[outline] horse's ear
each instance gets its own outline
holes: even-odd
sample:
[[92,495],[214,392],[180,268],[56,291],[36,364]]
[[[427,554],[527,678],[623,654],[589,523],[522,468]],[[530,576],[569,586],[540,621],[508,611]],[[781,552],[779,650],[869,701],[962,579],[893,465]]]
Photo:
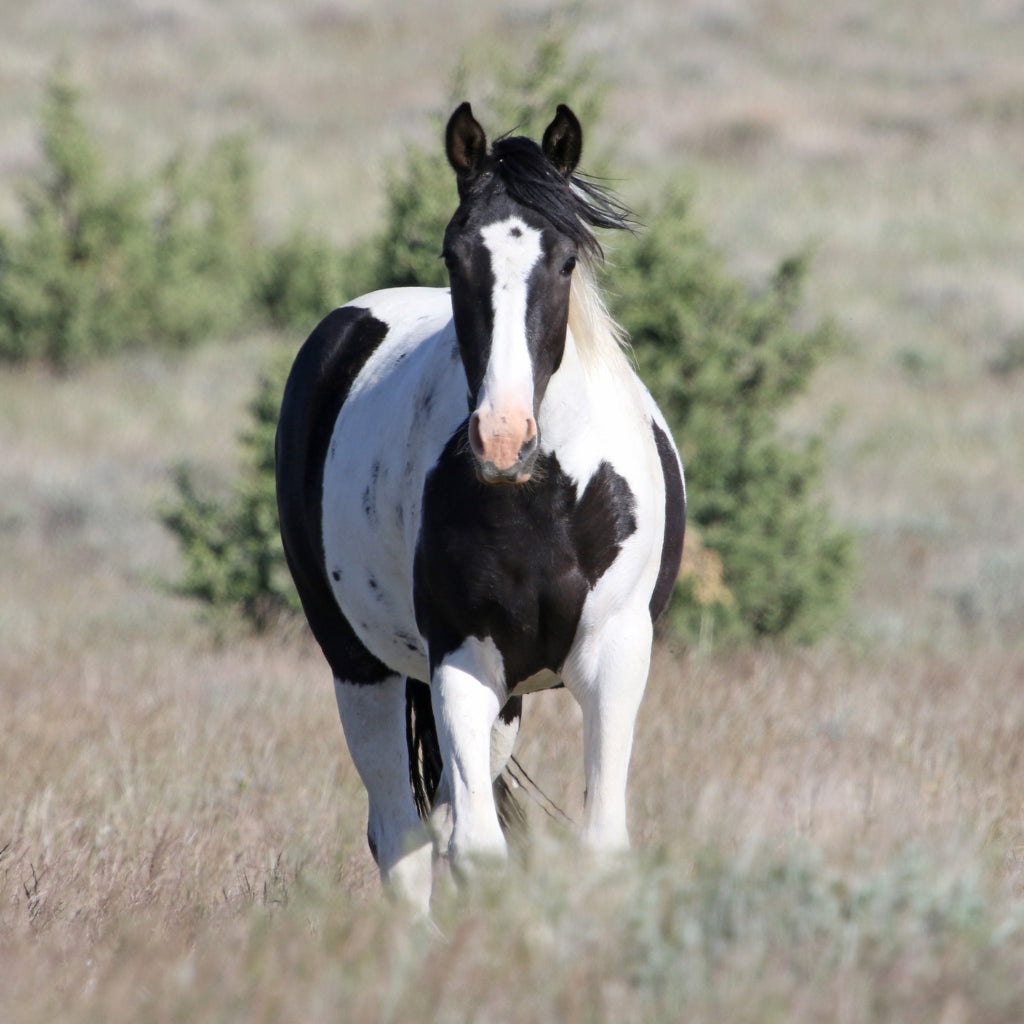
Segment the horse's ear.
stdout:
[[460,187],[476,177],[486,156],[487,142],[484,130],[474,117],[469,102],[463,102],[451,115],[446,128],[445,141],[447,157],[458,178]]
[[563,177],[568,177],[578,164],[582,150],[582,129],[579,121],[570,108],[564,104],[558,104],[554,119],[545,131],[542,142],[542,150]]

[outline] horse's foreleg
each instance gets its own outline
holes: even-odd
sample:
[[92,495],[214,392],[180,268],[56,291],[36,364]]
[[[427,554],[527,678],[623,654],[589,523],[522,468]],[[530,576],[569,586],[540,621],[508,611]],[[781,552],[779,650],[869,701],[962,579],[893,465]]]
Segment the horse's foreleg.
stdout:
[[585,845],[596,850],[625,849],[629,844],[626,814],[626,790],[635,723],[648,676],[653,629],[645,608],[634,614],[622,613],[602,628],[566,667],[565,682],[582,707],[586,793],[582,838]]
[[432,703],[452,812],[452,830],[448,849],[452,867],[457,873],[465,873],[474,861],[505,860],[507,853],[495,806],[492,788],[491,757],[492,728],[505,699],[503,661],[492,641],[469,638],[461,647],[447,655],[433,672]]
[[406,686],[404,678],[393,675],[382,682],[356,685],[335,680],[335,688],[340,717],[352,759],[369,796],[367,838],[384,882],[424,913],[429,910],[432,874],[432,851],[428,833],[420,821],[410,785],[409,758],[406,737]]

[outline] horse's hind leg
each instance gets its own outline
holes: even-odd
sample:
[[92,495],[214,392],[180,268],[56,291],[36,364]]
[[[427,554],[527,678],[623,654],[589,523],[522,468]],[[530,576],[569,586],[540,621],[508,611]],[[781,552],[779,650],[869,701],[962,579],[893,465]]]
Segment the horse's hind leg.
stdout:
[[421,823],[410,784],[409,759],[406,735],[406,683],[402,676],[390,676],[380,683],[354,684],[335,679],[335,689],[339,711],[349,751],[370,798],[367,837],[384,882],[423,911],[429,910],[432,872],[432,849],[428,833]]

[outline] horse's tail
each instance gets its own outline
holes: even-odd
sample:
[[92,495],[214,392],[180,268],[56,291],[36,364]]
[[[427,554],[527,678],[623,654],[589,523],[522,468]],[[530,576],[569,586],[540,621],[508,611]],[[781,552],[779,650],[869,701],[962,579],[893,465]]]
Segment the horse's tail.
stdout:
[[528,822],[524,809],[516,797],[508,780],[512,778],[506,766],[493,782],[493,790],[499,822],[506,839],[514,850],[521,854],[525,853]]
[[432,708],[429,687],[417,681],[406,679],[406,734],[409,764],[409,777],[417,810],[421,819],[426,822],[433,807],[443,766]]
[[[409,679],[406,685],[406,733],[409,762],[409,777],[417,810],[422,820],[426,821],[434,805],[443,766],[432,708],[429,686]],[[500,824],[507,839],[520,846],[527,824],[526,815],[506,778],[507,770],[503,770],[493,782],[494,797]]]

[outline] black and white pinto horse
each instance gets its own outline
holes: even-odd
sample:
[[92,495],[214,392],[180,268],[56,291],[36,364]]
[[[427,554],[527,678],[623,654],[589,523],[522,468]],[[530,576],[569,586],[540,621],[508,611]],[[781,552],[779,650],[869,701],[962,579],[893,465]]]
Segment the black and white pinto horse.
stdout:
[[523,137],[502,137],[489,148],[467,102],[454,111],[446,130],[447,158],[455,171],[460,201],[443,237],[450,289],[398,288],[374,292],[332,312],[317,326],[296,357],[284,394],[277,439],[277,488],[284,549],[310,625],[333,671],[338,708],[351,754],[369,796],[368,839],[383,879],[421,906],[429,906],[434,846],[458,871],[507,854],[492,785],[508,759],[519,723],[522,693],[562,682],[582,707],[586,793],[582,840],[600,852],[628,846],[625,793],[635,720],[649,670],[653,622],[668,601],[681,558],[685,513],[684,475],[666,422],[633,370],[593,281],[600,250],[591,227],[626,227],[628,215],[606,190],[575,174],[583,136],[575,114],[561,104],[540,145]]

